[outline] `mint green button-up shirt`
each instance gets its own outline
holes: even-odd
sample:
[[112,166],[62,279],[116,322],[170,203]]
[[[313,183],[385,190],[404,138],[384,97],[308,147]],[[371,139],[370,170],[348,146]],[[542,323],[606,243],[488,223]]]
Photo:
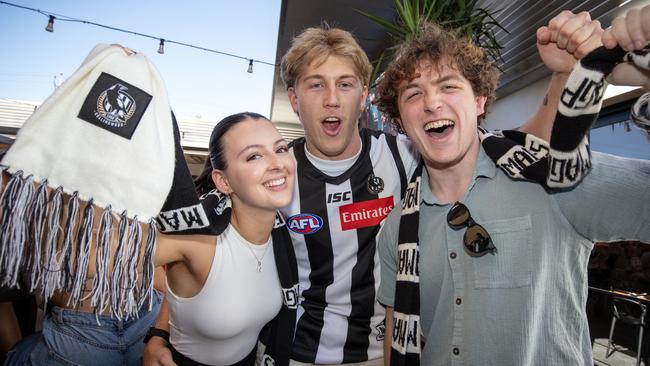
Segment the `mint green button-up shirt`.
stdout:
[[[650,242],[650,161],[625,159],[593,152],[593,170],[578,187],[566,192],[550,194],[537,184],[511,180],[498,169],[481,149],[471,184],[463,200],[475,221],[485,227],[498,250],[497,254],[474,258],[465,253],[462,242],[465,229],[455,231],[446,224],[446,215],[452,205],[439,203],[426,184],[422,184],[419,227],[421,324],[426,341],[422,354],[422,365],[593,365],[591,345],[585,308],[587,293],[587,264],[594,241],[613,241],[626,239]],[[401,210],[397,207],[389,217],[379,241],[382,277],[378,297],[380,303],[393,307],[397,258],[397,238]],[[425,171],[422,181],[429,182]]]

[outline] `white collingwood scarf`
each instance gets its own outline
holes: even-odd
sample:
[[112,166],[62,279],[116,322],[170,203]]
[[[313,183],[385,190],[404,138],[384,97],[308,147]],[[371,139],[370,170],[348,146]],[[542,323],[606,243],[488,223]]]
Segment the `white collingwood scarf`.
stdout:
[[[172,186],[175,165],[174,128],[166,88],[158,72],[143,54],[128,55],[118,46],[98,45],[91,52],[76,72],[58,88],[33,114],[19,131],[15,141],[1,161],[3,174],[10,174],[10,179],[0,189],[0,284],[17,287],[21,271],[25,274],[29,292],[38,292],[47,301],[55,291],[61,290],[70,294],[69,306],[77,306],[81,300],[90,258],[94,253],[97,263],[97,272],[89,298],[98,312],[110,308],[116,318],[132,317],[151,295],[153,287],[153,266],[151,262],[155,243],[155,218],[161,209]],[[111,245],[114,217],[118,222],[118,248],[111,261]],[[145,253],[143,278],[138,282],[138,260],[143,249]],[[148,226],[148,234],[144,239],[142,226]]]
[[[215,190],[199,198],[183,155],[177,123],[171,111],[165,86],[154,66],[141,54],[127,56],[121,47],[97,45],[78,70],[47,99],[24,124],[11,148],[0,162],[3,175],[8,177],[7,182],[0,186],[0,285],[14,287],[25,281],[29,291],[40,296],[46,301],[57,291],[69,293],[69,306],[75,307],[88,298],[97,315],[107,309],[118,319],[134,318],[147,302],[151,309],[156,233],[218,235],[229,225],[232,209],[229,197]],[[264,327],[259,339],[266,345],[263,359],[266,364],[288,365],[297,309],[298,278],[295,257],[284,220],[279,214],[272,232],[274,253],[284,300],[280,313]],[[96,274],[88,295],[83,297],[90,258],[96,261]],[[141,268],[142,279],[137,278]]]

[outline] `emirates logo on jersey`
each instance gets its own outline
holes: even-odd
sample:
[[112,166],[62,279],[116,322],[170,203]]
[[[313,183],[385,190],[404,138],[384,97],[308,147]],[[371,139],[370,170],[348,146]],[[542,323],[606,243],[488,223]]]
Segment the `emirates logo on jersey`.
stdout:
[[339,212],[342,230],[351,230],[366,227],[377,226],[383,219],[387,217],[394,207],[393,196],[387,197],[345,205],[340,207]]
[[312,214],[304,214],[300,213],[292,216],[288,218],[287,223],[288,228],[295,233],[307,235],[308,234],[312,234],[316,232],[322,228],[324,222],[322,218],[316,215]]

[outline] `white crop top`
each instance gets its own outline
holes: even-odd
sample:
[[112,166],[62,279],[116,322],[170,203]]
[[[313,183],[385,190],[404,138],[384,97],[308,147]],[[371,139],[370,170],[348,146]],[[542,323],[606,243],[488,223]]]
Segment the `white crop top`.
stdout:
[[[169,288],[167,294],[170,313],[170,342],[183,355],[201,363],[213,365],[230,365],[246,357],[255,345],[261,328],[279,313],[282,303],[282,293],[275,263],[271,238],[264,245],[254,245],[245,240],[231,224],[219,237],[210,271],[203,287],[196,295],[190,298],[177,297]],[[258,265],[256,257],[262,259],[261,272],[258,272]]]

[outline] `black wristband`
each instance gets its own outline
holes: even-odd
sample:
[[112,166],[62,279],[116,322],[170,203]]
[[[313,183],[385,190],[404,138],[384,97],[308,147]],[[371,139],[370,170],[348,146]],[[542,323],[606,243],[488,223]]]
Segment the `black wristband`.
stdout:
[[153,337],[160,337],[164,339],[168,344],[169,342],[170,335],[168,331],[159,328],[153,327],[151,327],[145,336],[143,340],[144,343],[146,343]]

